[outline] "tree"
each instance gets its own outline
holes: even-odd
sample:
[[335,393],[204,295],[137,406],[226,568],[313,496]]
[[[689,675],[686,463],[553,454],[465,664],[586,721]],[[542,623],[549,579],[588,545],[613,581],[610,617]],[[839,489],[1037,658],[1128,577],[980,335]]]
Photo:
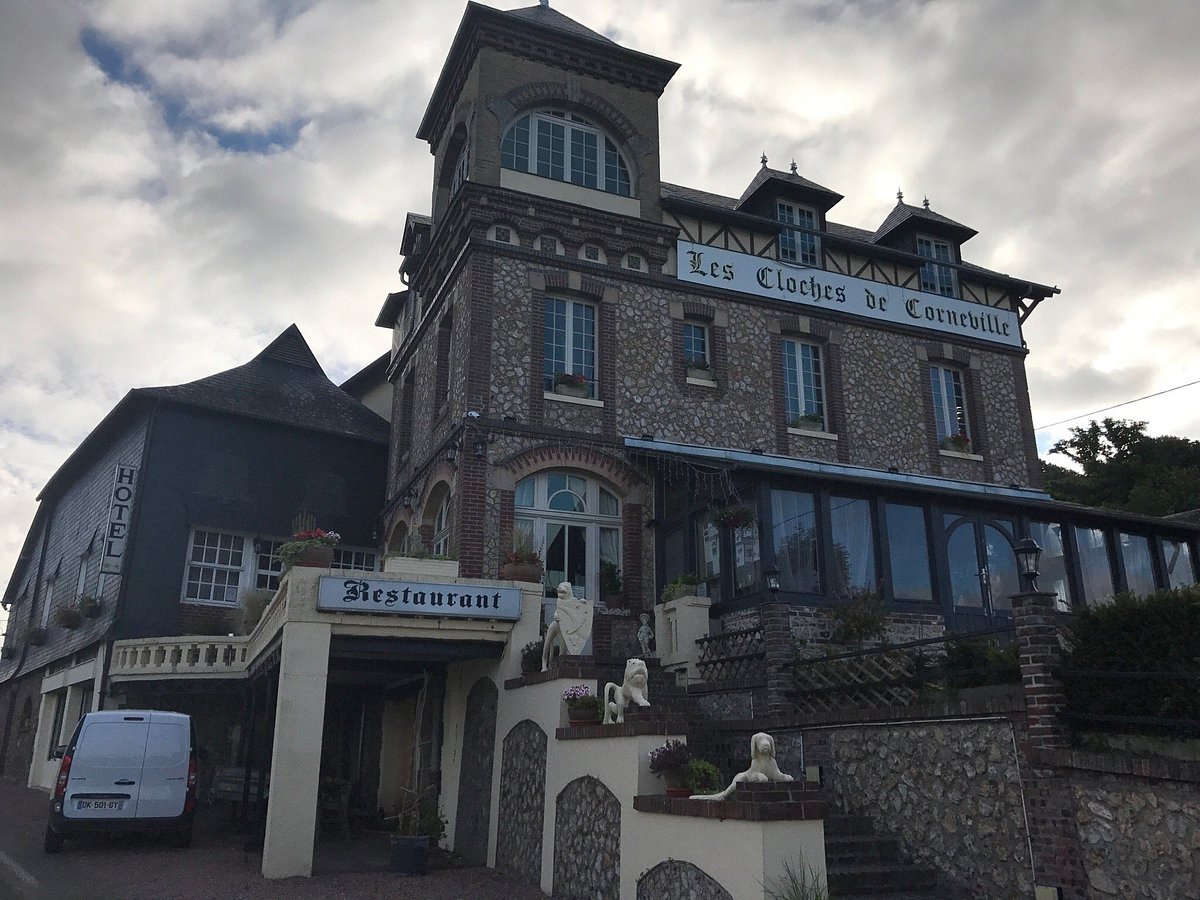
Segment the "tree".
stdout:
[[1043,463],[1046,489],[1056,499],[1156,516],[1167,515],[1200,507],[1200,442],[1173,436],[1150,437],[1145,434],[1146,422],[1105,418],[1101,422],[1091,421],[1088,426],[1071,428],[1071,437],[1056,442],[1048,452],[1065,455],[1081,468],[1079,473],[1048,462]]

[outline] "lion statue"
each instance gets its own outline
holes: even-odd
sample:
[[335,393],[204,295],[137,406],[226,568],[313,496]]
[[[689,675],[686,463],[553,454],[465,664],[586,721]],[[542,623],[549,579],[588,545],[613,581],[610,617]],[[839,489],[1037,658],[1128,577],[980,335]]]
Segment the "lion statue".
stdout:
[[630,658],[626,663],[622,685],[610,682],[605,685],[603,698],[605,706],[603,724],[623,723],[625,708],[632,703],[640,707],[649,707],[648,692],[648,672],[646,664],[642,659]]
[[794,781],[793,777],[781,772],[777,763],[774,737],[761,732],[753,735],[750,742],[751,762],[749,769],[736,775],[730,785],[724,790],[715,794],[693,795],[689,799],[710,800],[725,800],[732,794],[739,782]]

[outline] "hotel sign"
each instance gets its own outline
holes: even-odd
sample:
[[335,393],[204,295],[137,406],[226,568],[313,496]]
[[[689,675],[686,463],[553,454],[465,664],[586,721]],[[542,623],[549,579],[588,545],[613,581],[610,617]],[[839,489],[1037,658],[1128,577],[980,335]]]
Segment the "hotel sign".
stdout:
[[430,616],[479,619],[519,620],[521,609],[521,589],[463,584],[443,584],[371,578],[324,577],[319,578],[317,609],[326,612],[360,612],[382,614]]
[[100,573],[120,575],[128,537],[132,507],[134,501],[139,470],[138,466],[116,465],[113,488],[110,497],[110,509],[104,537],[103,551],[101,556]]
[[1016,347],[1022,347],[1018,318],[1013,311],[812,268],[805,268],[766,258],[680,240],[677,246],[677,277],[685,282],[787,301],[816,309],[828,309],[858,317],[909,326]]

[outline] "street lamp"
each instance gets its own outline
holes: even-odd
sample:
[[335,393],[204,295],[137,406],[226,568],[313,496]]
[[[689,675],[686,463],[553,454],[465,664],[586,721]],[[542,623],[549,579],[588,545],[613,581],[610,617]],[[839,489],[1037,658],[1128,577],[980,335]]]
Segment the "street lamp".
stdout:
[[780,573],[780,569],[774,568],[767,569],[764,573],[767,588],[771,591],[773,598],[777,598],[779,592],[781,588]]
[[1026,582],[1025,589],[1031,592],[1038,592],[1037,579],[1039,575],[1039,563],[1042,549],[1032,538],[1023,538],[1014,545],[1014,553],[1016,557],[1018,572],[1022,580]]

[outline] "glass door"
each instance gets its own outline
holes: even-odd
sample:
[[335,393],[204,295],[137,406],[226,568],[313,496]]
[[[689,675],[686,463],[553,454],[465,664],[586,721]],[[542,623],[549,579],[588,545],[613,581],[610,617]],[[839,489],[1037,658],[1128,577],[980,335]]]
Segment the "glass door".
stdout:
[[975,514],[945,513],[943,519],[952,616],[947,622],[947,630],[958,632],[983,631],[1011,624],[1011,595],[1021,590],[1014,551],[1014,523],[1009,519],[988,518]]
[[555,522],[545,522],[545,532],[544,537],[547,596],[554,596],[558,585],[565,580],[571,583],[573,594],[578,597],[590,596],[587,581],[587,526]]

